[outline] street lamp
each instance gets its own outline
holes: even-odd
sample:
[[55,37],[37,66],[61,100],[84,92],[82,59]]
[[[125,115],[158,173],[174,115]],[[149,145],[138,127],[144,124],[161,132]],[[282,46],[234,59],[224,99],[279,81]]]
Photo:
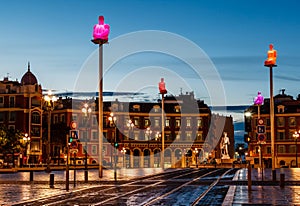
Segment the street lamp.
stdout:
[[117,132],[116,123],[117,119],[111,111],[109,118],[108,119],[114,128],[115,129],[114,142],[114,148],[115,146],[114,151],[114,179],[116,182],[117,178],[116,163],[117,150],[118,146],[117,137]]
[[195,153],[196,161],[196,168],[198,168],[198,154],[199,152],[197,148],[194,149],[196,150],[192,151]]
[[89,107],[88,103],[85,103],[82,109],[82,113],[84,114],[85,123],[86,131],[86,135],[87,135],[85,139],[84,138],[85,144],[85,169],[84,174],[85,178],[85,182],[88,182],[88,162],[87,164],[88,158],[88,150],[87,146],[88,136],[88,129],[87,125],[89,118],[90,120],[90,115],[92,111],[91,107]]
[[298,152],[297,147],[297,141],[299,137],[300,131],[299,129],[298,133],[296,130],[294,134],[293,133],[293,137],[295,140],[295,145],[296,149],[295,147],[296,151],[295,150],[296,155],[295,157],[296,159],[296,167],[298,167],[298,159],[297,156],[298,156],[297,152],[298,154],[297,150]]
[[134,127],[135,126],[131,119],[129,119],[127,123],[127,126],[129,130],[129,132],[128,137],[130,141],[130,137]]
[[152,129],[151,131],[150,127],[148,127],[145,132],[146,137],[147,135],[148,146],[149,148],[149,143],[150,137],[152,133]]
[[29,138],[28,133],[25,133],[23,139],[26,145],[25,148],[25,152],[24,156],[26,157],[26,165],[28,162],[28,156],[27,158],[28,150],[28,144],[30,141],[30,136]]
[[51,137],[50,129],[51,125],[51,113],[54,109],[54,105],[57,100],[56,96],[53,95],[51,90],[49,90],[47,94],[47,95],[44,96],[45,106],[46,110],[48,113],[48,123],[47,146],[47,167],[46,171],[49,172],[50,172],[50,162],[51,158],[50,154],[51,144],[50,145]]
[[121,151],[121,152],[123,156],[123,168],[125,168],[125,158],[126,150],[124,146]]

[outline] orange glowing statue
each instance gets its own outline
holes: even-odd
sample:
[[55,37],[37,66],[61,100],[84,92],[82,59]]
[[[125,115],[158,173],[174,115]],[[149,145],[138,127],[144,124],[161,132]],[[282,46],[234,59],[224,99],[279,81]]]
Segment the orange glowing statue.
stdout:
[[110,27],[109,25],[104,23],[104,18],[103,16],[99,16],[99,23],[95,25],[93,31],[93,35],[94,39],[97,39],[108,40],[108,36],[110,31]]
[[165,89],[165,85],[164,78],[161,78],[161,82],[159,82],[159,88],[160,94],[166,94],[167,92],[166,87]]
[[277,51],[273,49],[273,45],[271,43],[269,46],[270,50],[268,52],[268,58],[265,62],[265,66],[269,66],[276,65],[276,63]]

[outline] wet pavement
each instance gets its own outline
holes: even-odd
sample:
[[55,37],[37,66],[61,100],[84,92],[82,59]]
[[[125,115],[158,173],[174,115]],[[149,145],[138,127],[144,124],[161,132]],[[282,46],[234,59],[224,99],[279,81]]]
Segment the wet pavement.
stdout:
[[[76,177],[77,183],[75,187],[73,183],[74,175],[72,169],[70,172],[70,180],[69,191],[66,191],[65,179],[65,175],[64,171],[53,171],[55,178],[55,183],[54,188],[50,188],[49,183],[49,173],[43,172],[34,172],[34,183],[29,182],[30,177],[29,172],[23,172],[4,174],[0,174],[0,205],[10,205],[31,200],[35,200],[56,195],[64,194],[99,185],[96,181],[110,180],[114,180],[114,175],[113,170],[103,170],[103,178],[99,179],[99,174],[97,169],[94,169],[89,171],[89,180],[92,183],[84,183],[84,171],[82,170],[76,171]],[[247,185],[230,185],[229,189],[224,200],[223,205],[300,205],[300,186],[296,185],[286,185],[283,187],[262,183],[264,184],[252,184],[250,192]],[[117,174],[118,180],[129,180],[134,178],[159,173],[163,171],[159,168],[144,168],[142,169],[118,169]],[[280,175],[284,173],[286,181],[300,181],[300,168],[286,168],[282,169],[277,169],[276,172],[277,181],[279,181]],[[239,170],[235,176],[235,180],[247,181],[247,176],[248,170],[245,168]],[[251,177],[253,181],[262,181],[262,174],[260,170],[256,169],[252,169]],[[271,169],[265,169],[263,175],[263,180],[266,182],[272,182],[272,178]]]
[[[252,185],[250,190],[248,192],[248,186],[241,185],[237,185],[231,186],[223,203],[223,205],[300,205],[300,186],[286,185],[283,187],[278,186],[274,186],[267,184],[262,183],[261,185]],[[300,181],[300,168],[284,168],[280,169],[276,169],[276,180],[279,181],[280,179],[280,174],[284,174],[285,181]],[[267,182],[272,182],[272,169],[264,169],[263,176],[261,170],[257,169],[252,169],[251,177],[253,181],[261,181],[262,179]],[[233,180],[248,180],[247,177],[248,169],[240,169]]]

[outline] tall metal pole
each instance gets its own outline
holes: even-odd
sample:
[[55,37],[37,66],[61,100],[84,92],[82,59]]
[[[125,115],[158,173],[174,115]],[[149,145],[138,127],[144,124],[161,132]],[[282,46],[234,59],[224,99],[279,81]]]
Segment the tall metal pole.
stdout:
[[296,169],[298,166],[298,160],[297,156],[298,156],[297,143],[297,139],[299,135],[299,133],[296,138],[296,146],[295,144],[296,148]]
[[50,142],[50,137],[51,133],[50,133],[51,117],[51,109],[48,104],[48,124],[47,139],[47,172],[50,172],[50,149],[51,151]]
[[272,163],[272,176],[273,181],[276,181],[276,177],[275,162],[275,144],[274,127],[274,107],[273,90],[273,66],[268,67],[270,68],[270,115],[271,131],[270,130],[271,137],[271,145]]
[[103,156],[102,150],[103,146],[103,43],[100,43],[99,46],[99,104],[98,102],[99,119],[98,123],[99,129],[99,169],[99,178],[102,178],[103,176],[103,168],[102,164]]
[[161,168],[164,169],[164,146],[165,148],[164,144],[164,140],[165,138],[164,129],[165,125],[164,122],[165,124],[164,115],[164,95],[162,92],[162,115],[161,113],[162,117],[161,116],[162,122],[161,121],[162,130],[162,147],[161,162]]

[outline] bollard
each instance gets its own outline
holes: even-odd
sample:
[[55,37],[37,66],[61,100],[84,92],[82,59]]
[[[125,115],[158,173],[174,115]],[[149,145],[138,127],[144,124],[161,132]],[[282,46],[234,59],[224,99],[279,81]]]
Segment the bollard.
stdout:
[[283,188],[284,188],[285,184],[285,174],[282,174],[281,172],[280,177],[280,187]]
[[54,174],[50,174],[50,188],[54,188]]
[[251,191],[252,182],[251,178],[252,180],[251,175],[251,164],[248,164],[248,191]]
[[33,171],[30,171],[30,180],[32,183],[33,179]]
[[84,173],[85,183],[89,182],[88,181],[88,170],[85,170]]

